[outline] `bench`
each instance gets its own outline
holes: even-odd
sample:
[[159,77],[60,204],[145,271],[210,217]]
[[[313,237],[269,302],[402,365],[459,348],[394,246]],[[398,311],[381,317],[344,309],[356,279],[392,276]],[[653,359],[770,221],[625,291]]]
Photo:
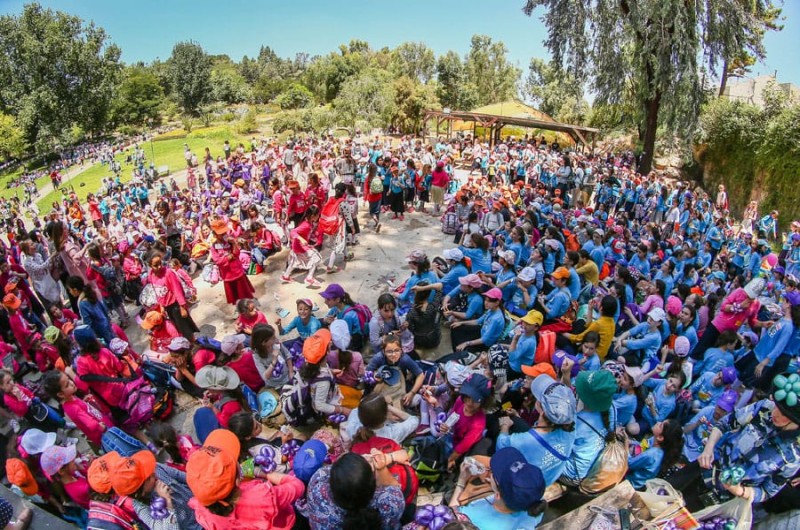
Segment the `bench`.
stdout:
[[162,165],[164,166],[159,166],[156,171],[156,177],[168,176],[170,173],[169,166],[167,165]]

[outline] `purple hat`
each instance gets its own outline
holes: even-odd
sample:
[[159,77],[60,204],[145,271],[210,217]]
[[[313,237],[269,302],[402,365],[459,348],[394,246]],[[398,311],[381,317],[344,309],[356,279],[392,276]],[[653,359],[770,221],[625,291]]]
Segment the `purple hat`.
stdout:
[[342,298],[346,295],[345,291],[341,285],[333,283],[328,285],[328,287],[319,295],[325,299]]
[[742,337],[748,339],[754,347],[757,345],[759,341],[759,337],[755,332],[751,331],[747,331],[743,333],[742,332]]
[[785,268],[779,265],[775,267],[772,270],[773,273],[777,273],[783,276],[784,274],[785,276]]
[[565,359],[569,359],[573,361],[573,365],[571,371],[571,377],[576,377],[580,370],[580,365],[577,361],[577,357],[568,353],[563,350],[556,350],[553,354],[553,364],[556,370],[557,374],[561,372],[561,369]]
[[722,376],[722,380],[723,384],[731,384],[735,382],[738,376],[738,371],[733,367],[725,367],[721,370]]
[[796,291],[792,291],[784,294],[784,297],[789,304],[793,306],[800,305],[800,292]]
[[720,395],[715,404],[722,409],[729,413],[733,411],[737,402],[739,397],[736,391],[730,389],[725,391]]

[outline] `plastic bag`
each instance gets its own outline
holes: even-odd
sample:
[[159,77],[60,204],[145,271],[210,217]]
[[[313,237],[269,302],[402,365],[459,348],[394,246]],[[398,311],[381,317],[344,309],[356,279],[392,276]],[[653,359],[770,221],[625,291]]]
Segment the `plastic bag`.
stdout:
[[604,492],[620,483],[624,478],[628,468],[628,448],[629,442],[626,435],[616,434],[613,441],[607,441],[605,446],[592,465],[587,475],[579,484],[580,491],[585,494],[592,495]]
[[651,479],[646,482],[646,490],[639,493],[639,496],[648,509],[651,515],[651,520],[659,520],[672,515],[684,506],[684,501],[681,493],[676,490],[670,483],[662,479]]
[[735,530],[748,530],[752,527],[753,513],[751,502],[739,497],[736,497],[720,505],[711,506],[693,514],[694,518],[700,522],[716,516],[727,518],[734,518],[737,522]]

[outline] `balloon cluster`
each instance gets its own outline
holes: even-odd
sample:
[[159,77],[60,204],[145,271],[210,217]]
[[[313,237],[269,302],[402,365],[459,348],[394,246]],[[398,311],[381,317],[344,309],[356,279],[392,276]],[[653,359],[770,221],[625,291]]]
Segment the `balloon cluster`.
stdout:
[[370,370],[366,370],[360,379],[363,383],[367,385],[372,386],[376,385],[379,382],[376,378],[375,372]]
[[787,377],[782,375],[779,375],[774,378],[773,382],[777,390],[773,394],[775,401],[784,401],[787,406],[792,407],[796,406],[798,402],[798,396],[800,396],[800,375],[795,373]]
[[276,456],[276,451],[271,445],[265,445],[260,448],[259,453],[255,456],[254,461],[255,464],[260,466],[263,472],[268,473],[274,472],[277,467]]
[[167,501],[163,498],[157,495],[153,495],[150,506],[150,511],[151,517],[155,520],[161,520],[165,519],[169,516],[169,512],[167,506]]
[[453,520],[454,516],[452,512],[448,507],[440,505],[436,506],[428,505],[423,505],[418,508],[415,517],[415,522],[421,526],[426,527],[430,530],[439,530]]
[[699,530],[735,530],[738,521],[734,518],[729,518],[718,516],[713,516],[715,517],[700,521],[700,525]]
[[737,302],[730,305],[732,305],[732,311],[730,312],[736,313],[740,313],[744,311],[745,309],[742,305],[741,303]]
[[302,342],[296,341],[290,346],[289,351],[292,360],[295,368],[298,369],[304,364],[305,360],[303,356],[302,349]]
[[275,364],[273,369],[272,376],[274,378],[278,378],[282,376],[284,368],[284,364],[281,360],[277,360]]
[[434,423],[434,426],[438,432],[441,430],[441,426],[445,423],[447,419],[447,414],[443,411],[441,411],[437,413],[436,419]]
[[281,449],[281,453],[284,457],[284,461],[288,461],[292,460],[298,451],[302,444],[299,440],[291,439],[282,445]]
[[736,466],[731,468],[723,470],[720,476],[720,479],[722,483],[733,486],[735,485],[739,485],[745,476],[745,471],[742,467]]
[[334,425],[338,425],[347,420],[347,416],[341,413],[336,413],[329,415],[327,419],[330,423]]

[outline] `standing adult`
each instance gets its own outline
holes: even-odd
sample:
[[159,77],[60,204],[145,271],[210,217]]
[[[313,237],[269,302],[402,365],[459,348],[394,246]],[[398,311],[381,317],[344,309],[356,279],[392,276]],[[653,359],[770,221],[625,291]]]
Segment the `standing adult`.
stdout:
[[163,255],[155,250],[149,257],[150,270],[147,277],[147,284],[151,285],[154,289],[157,304],[161,306],[180,333],[188,340],[192,341],[195,333],[199,332],[199,329],[193,320],[189,312],[188,303],[181,283],[175,271],[165,266],[163,260]]
[[438,215],[441,208],[444,203],[444,197],[449,181],[449,176],[445,169],[443,161],[438,161],[432,174],[431,187],[431,200],[434,204],[434,215]]

